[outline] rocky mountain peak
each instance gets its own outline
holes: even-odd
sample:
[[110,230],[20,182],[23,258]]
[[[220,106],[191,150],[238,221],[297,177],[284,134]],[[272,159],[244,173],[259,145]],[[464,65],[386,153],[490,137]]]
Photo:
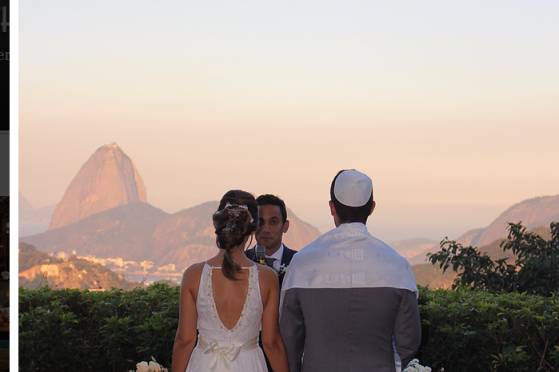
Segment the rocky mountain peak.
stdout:
[[113,142],[98,148],[83,165],[68,187],[61,201],[57,204],[48,229],[61,227],[73,223],[93,214],[125,204],[137,202],[147,202],[146,190],[142,179],[132,161],[117,144]]

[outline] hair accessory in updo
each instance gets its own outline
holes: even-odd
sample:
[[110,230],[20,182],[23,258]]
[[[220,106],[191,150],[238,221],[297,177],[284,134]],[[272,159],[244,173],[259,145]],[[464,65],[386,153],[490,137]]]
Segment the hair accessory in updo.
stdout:
[[241,244],[246,236],[251,234],[255,229],[255,225],[254,220],[247,206],[233,203],[227,203],[223,208],[214,213],[213,217],[213,221],[215,229],[217,243],[218,247],[226,250],[238,245]]
[[239,208],[243,209],[247,211],[250,218],[249,223],[253,223],[254,221],[254,220],[251,214],[248,209],[248,206],[244,205],[230,203],[226,203],[225,207],[222,209],[230,209]]

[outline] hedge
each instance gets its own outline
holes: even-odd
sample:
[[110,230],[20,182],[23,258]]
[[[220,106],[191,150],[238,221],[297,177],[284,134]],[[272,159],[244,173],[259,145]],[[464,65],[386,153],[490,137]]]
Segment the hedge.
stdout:
[[[178,320],[178,306],[179,288],[161,284],[155,284],[145,289],[127,291],[115,290],[104,292],[94,292],[74,290],[53,290],[46,288],[35,290],[20,289],[19,322],[20,371],[78,370],[83,371],[126,371],[134,368],[137,362],[155,357],[162,365],[170,367],[173,342]],[[543,297],[518,293],[496,294],[471,290],[430,290],[421,288],[419,302],[422,321],[423,341],[418,354],[421,364],[433,367],[433,371],[498,371],[559,371],[559,297]]]
[[559,371],[559,300],[557,296],[547,297],[517,293],[496,294],[465,289],[460,291],[438,290],[434,291],[422,290],[420,294],[420,308],[423,332],[423,340],[419,355],[421,362],[433,367],[433,372],[442,368],[446,371]]

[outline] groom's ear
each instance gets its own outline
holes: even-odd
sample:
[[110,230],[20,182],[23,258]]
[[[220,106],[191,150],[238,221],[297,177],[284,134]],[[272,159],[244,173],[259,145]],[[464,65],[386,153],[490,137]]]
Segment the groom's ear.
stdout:
[[289,220],[286,220],[283,225],[282,230],[283,233],[287,233],[287,232],[289,228]]
[[335,216],[337,214],[336,211],[335,207],[334,202],[330,200],[329,203],[330,211],[332,216]]
[[376,206],[376,202],[374,201],[372,201],[371,208],[369,213],[369,217],[372,214]]

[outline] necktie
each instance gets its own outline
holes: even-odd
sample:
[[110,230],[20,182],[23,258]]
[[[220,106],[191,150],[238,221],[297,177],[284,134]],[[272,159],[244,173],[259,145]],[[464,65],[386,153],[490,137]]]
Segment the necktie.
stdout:
[[266,257],[265,260],[267,265],[275,270],[274,266],[274,262],[278,259],[270,257]]

